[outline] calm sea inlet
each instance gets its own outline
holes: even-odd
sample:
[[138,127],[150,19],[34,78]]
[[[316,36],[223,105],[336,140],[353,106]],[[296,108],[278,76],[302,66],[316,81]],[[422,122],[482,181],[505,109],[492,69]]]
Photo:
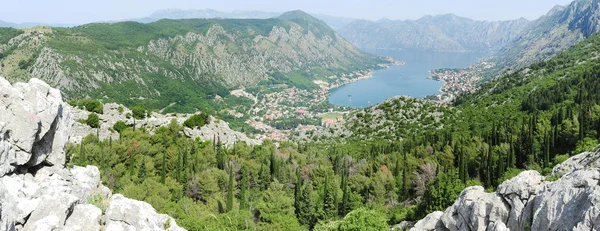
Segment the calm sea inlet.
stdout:
[[385,56],[389,56],[397,60],[406,62],[406,64],[401,66],[393,66],[389,68],[374,71],[373,77],[352,83],[333,90],[329,98],[329,102],[338,106],[344,106],[356,108],[362,108],[377,104],[395,96],[404,95],[419,98],[439,93],[439,89],[443,84],[443,82],[426,79],[430,75],[429,71],[442,68],[464,68],[475,63],[487,54],[483,53],[414,51],[402,50],[403,51],[391,50],[364,50],[370,53]]

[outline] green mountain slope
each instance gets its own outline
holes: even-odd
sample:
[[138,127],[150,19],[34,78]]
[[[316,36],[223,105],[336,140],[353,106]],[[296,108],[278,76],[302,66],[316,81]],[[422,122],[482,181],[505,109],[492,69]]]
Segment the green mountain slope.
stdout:
[[558,54],[586,39],[600,30],[600,1],[596,0],[577,0],[566,6],[557,6],[548,13],[530,24],[519,37],[501,50],[498,56],[502,66],[513,69],[518,69],[543,60]]
[[[215,230],[227,228],[242,230],[321,230],[325,229],[342,230],[352,227],[361,231],[373,226],[385,231],[386,222],[391,225],[407,220],[418,220],[432,211],[441,211],[453,204],[463,188],[474,185],[481,185],[491,190],[524,169],[538,170],[546,176],[553,166],[573,155],[597,146],[600,135],[600,83],[596,80],[600,73],[600,35],[593,35],[582,43],[546,61],[521,69],[484,85],[477,92],[460,97],[453,108],[409,98],[397,98],[369,108],[351,113],[347,120],[352,136],[295,143],[283,142],[278,146],[269,141],[253,147],[238,141],[231,150],[216,143],[187,139],[181,133],[182,127],[174,123],[150,136],[143,129],[123,128],[119,142],[99,141],[92,134],[69,152],[71,162],[78,165],[98,164],[108,187],[118,193],[149,202],[159,211],[170,214],[181,225],[191,230]],[[363,208],[372,208],[376,211],[356,216]]]
[[268,19],[209,19],[163,20],[147,24],[131,22],[91,24],[70,28],[55,28],[41,27],[24,30],[21,35],[4,34],[0,37],[12,38],[0,44],[2,54],[0,74],[12,81],[22,80],[37,77],[62,90],[70,98],[89,96],[97,98],[108,98],[127,105],[144,104],[151,108],[162,108],[175,102],[177,110],[190,112],[199,107],[208,106],[209,100],[218,95],[225,96],[228,89],[244,86],[252,86],[273,77],[276,81],[306,88],[316,87],[310,80],[316,78],[327,80],[326,76],[375,67],[382,60],[377,57],[361,52],[338,35],[324,23],[303,12],[297,11],[284,14],[280,18]]
[[383,19],[375,22],[364,20],[357,20],[338,30],[340,34],[358,47],[392,49],[413,49],[443,51],[471,51],[490,52],[499,50],[512,39],[516,38],[529,22],[523,19],[508,21],[489,22],[485,21],[477,21],[449,14],[448,15],[426,16],[418,20],[395,21]]

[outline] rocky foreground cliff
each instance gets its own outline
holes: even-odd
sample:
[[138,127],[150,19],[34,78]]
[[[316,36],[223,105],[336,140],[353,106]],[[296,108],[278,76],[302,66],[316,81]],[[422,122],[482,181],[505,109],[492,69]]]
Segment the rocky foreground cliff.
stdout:
[[109,189],[101,184],[99,169],[94,166],[65,168],[66,159],[64,148],[70,137],[70,131],[74,123],[71,109],[63,103],[60,91],[52,88],[40,80],[32,79],[27,83],[12,84],[0,77],[0,230],[174,230],[182,230],[170,216],[159,214],[147,203],[128,199],[119,194],[113,195]]
[[523,230],[600,230],[600,157],[600,145],[596,150],[576,155],[554,168],[550,177],[546,178],[536,171],[524,171],[517,176],[501,184],[495,192],[487,194],[481,186],[471,187],[464,190],[454,204],[444,212],[438,211],[430,214],[416,224],[411,230],[480,230],[497,231],[510,230],[514,231]]

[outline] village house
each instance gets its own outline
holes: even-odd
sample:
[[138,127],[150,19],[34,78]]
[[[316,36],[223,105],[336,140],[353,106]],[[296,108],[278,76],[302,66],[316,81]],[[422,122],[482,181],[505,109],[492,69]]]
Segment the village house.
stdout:
[[335,118],[322,118],[321,125],[322,126],[326,128],[330,128],[337,123],[343,121],[343,117],[344,116],[340,115]]

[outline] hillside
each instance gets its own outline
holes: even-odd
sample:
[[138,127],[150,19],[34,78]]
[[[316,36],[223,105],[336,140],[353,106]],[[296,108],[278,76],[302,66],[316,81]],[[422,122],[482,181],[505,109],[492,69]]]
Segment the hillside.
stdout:
[[545,15],[531,23],[523,31],[515,40],[501,50],[498,56],[501,66],[505,66],[509,69],[518,69],[543,60],[558,54],[567,49],[583,41],[600,30],[600,1],[596,0],[577,0],[566,6],[557,6]]
[[131,22],[91,24],[70,28],[38,27],[24,30],[0,29],[0,73],[10,81],[26,80],[36,76],[65,92],[67,98],[80,98],[86,96],[114,100],[129,106],[143,103],[152,109],[160,109],[175,103],[168,111],[183,111],[192,112],[199,108],[210,108],[212,99],[217,95],[226,96],[229,89],[245,86],[253,86],[264,80],[307,88],[318,88],[311,80],[318,79],[329,81],[328,76],[373,68],[383,60],[360,51],[342,38],[324,23],[301,11],[283,14],[280,18],[268,19],[210,19],[162,20],[148,24]]
[[338,30],[341,35],[356,46],[363,48],[392,49],[413,49],[439,51],[466,51],[493,52],[500,49],[519,34],[529,22],[523,19],[508,21],[489,22],[485,21],[477,21],[450,14],[446,15],[426,16],[416,20],[395,21],[384,19],[377,21],[357,20]]
[[[556,223],[567,218],[537,213],[529,225],[530,216],[515,222],[516,216],[526,211],[517,206],[528,204],[554,205],[563,199],[561,192],[593,193],[597,185],[597,169],[586,169],[558,178],[560,174],[570,172],[576,164],[583,163],[579,157],[568,158],[597,147],[600,130],[600,87],[596,77],[600,74],[600,35],[594,35],[582,43],[551,59],[520,70],[484,85],[477,92],[460,97],[454,108],[402,97],[349,114],[347,125],[357,124],[354,136],[293,143],[284,141],[276,144],[268,140],[256,145],[238,140],[228,147],[217,136],[194,139],[187,138],[185,115],[170,115],[176,119],[169,123],[136,125],[136,120],[113,124],[115,137],[102,140],[93,133],[76,144],[65,146],[66,165],[98,165],[103,184],[115,193],[144,201],[175,219],[177,225],[190,230],[216,230],[226,228],[242,230],[364,230],[368,227],[386,231],[390,226],[406,220],[419,220],[433,212],[426,220],[435,226],[442,220],[444,227],[486,226],[490,225],[489,211],[508,227],[557,227],[568,230],[587,216]],[[2,171],[36,171],[30,164],[44,159],[14,159],[18,164],[4,163]],[[596,207],[596,193],[584,198],[576,197],[560,205],[571,209],[583,202]],[[105,130],[116,107],[107,105],[106,109],[98,110],[105,125],[99,125]],[[56,89],[47,93],[21,95],[26,99],[46,96],[57,106]],[[2,139],[31,141],[34,145],[47,143],[33,141],[39,138],[21,139],[20,133],[6,132]],[[15,131],[22,120],[10,119],[8,125],[0,128]],[[464,220],[453,216],[455,211],[484,218]],[[2,111],[22,101],[0,100]],[[39,129],[52,128],[52,120],[43,119]],[[15,83],[16,89],[39,89]],[[534,211],[556,211],[550,205]],[[525,203],[521,198],[531,199],[534,191],[536,200]],[[57,138],[65,138],[66,131],[62,129]],[[537,188],[540,184],[550,187],[551,191]],[[48,163],[55,164],[53,157],[45,159]],[[520,202],[514,208],[505,205]],[[37,132],[31,128],[20,132]],[[583,168],[598,168],[591,164]],[[448,213],[439,212],[449,207]]]
[[[274,18],[279,16],[283,13],[279,12],[249,11],[240,11],[224,12],[211,9],[191,9],[187,10],[179,9],[162,9],[164,10],[159,10],[144,18],[134,19],[132,21],[147,23],[157,21],[163,19],[181,19],[202,18],[206,19],[213,18],[245,19],[255,18],[256,19],[263,19]],[[332,28],[337,30],[355,19],[332,16],[323,14],[310,14],[319,19],[325,22]]]

